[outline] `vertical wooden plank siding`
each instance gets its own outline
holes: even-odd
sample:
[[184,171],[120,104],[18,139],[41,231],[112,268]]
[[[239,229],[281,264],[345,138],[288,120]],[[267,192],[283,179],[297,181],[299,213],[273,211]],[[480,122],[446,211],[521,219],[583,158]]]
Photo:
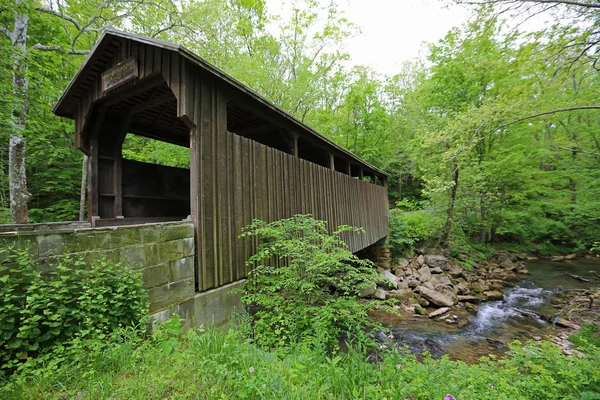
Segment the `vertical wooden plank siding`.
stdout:
[[[196,226],[197,285],[199,292],[224,285],[247,276],[248,269],[243,263],[256,249],[257,239],[238,239],[241,229],[255,218],[270,221],[298,214],[312,214],[317,218],[330,221],[330,232],[341,224],[363,227],[367,233],[359,235],[347,233],[342,236],[353,253],[387,236],[387,188],[359,180],[331,169],[333,162],[326,168],[236,135],[227,131],[227,101],[216,78],[207,76],[177,53],[133,41],[114,39],[112,56],[105,61],[107,68],[131,57],[137,57],[139,80],[156,75],[162,76],[178,100],[177,112],[190,128],[190,146],[191,214]],[[90,136],[90,216],[103,214],[104,204],[117,195],[120,176],[114,176],[114,183],[109,191],[109,182],[102,181],[102,170],[115,161],[101,152],[102,141],[100,134]],[[77,137],[81,137],[82,131],[92,129],[87,125],[93,103],[104,96],[99,75],[80,100],[75,116]],[[120,204],[110,201],[117,206],[106,213],[118,213]],[[108,172],[119,175],[118,165]],[[108,124],[101,132],[110,130]]]
[[[196,212],[200,217],[197,221],[199,245],[206,248],[198,252],[199,291],[206,290],[223,285],[247,276],[248,269],[243,263],[256,249],[256,240],[238,238],[242,228],[256,218],[271,221],[301,213],[309,213],[320,219],[330,221],[329,230],[333,231],[340,223],[362,227],[367,231],[363,234],[345,234],[344,238],[351,251],[355,252],[387,236],[387,188],[355,179],[349,176],[298,158],[226,131],[226,126],[208,122],[211,129],[200,129],[194,140],[199,141],[200,146],[196,145],[202,165],[199,169],[200,196],[203,209]],[[211,90],[199,90],[192,91],[209,97],[200,101],[201,105],[197,115],[221,114],[217,111],[209,112],[208,107],[222,107],[217,100],[218,96]],[[203,125],[202,119],[197,118],[196,124]],[[203,86],[212,86],[208,81]]]

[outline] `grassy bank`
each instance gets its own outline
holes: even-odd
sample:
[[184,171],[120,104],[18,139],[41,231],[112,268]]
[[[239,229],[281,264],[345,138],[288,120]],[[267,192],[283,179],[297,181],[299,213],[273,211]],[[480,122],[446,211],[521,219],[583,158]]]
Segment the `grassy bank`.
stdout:
[[68,354],[59,355],[60,365],[53,364],[58,358],[46,357],[46,363],[26,370],[1,383],[0,399],[233,399],[443,399],[448,392],[458,399],[600,399],[600,350],[592,347],[585,358],[565,357],[557,347],[546,344],[515,347],[505,360],[484,359],[480,364],[471,365],[446,359],[417,361],[414,356],[385,348],[379,362],[367,361],[367,356],[359,350],[334,356],[327,355],[318,348],[292,348],[285,352],[271,352],[262,350],[242,339],[237,330],[203,332],[192,330],[179,335],[172,330],[146,340],[131,333],[112,340],[108,345],[75,346]]

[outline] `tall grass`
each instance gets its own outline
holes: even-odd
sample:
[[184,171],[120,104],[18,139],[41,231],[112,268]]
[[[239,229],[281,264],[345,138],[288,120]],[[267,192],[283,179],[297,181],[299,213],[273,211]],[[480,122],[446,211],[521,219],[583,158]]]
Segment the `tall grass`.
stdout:
[[585,358],[566,357],[553,345],[515,347],[509,357],[504,360],[485,359],[480,364],[471,365],[446,359],[418,361],[413,355],[391,349],[386,351],[378,362],[369,361],[365,353],[356,349],[333,357],[306,347],[289,348],[285,354],[265,351],[243,340],[235,329],[224,331],[212,329],[206,332],[191,330],[177,338],[179,345],[168,355],[156,340],[140,338],[133,333],[94,351],[73,351],[59,368],[49,369],[39,366],[7,380],[0,389],[0,398],[7,399],[312,399],[443,399],[447,392],[459,399],[600,399],[600,350],[592,347]]

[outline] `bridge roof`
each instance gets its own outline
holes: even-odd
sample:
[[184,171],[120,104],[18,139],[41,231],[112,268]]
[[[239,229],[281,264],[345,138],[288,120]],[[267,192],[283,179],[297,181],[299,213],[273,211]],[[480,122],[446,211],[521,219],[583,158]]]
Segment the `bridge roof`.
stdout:
[[284,119],[300,137],[308,138],[317,143],[325,149],[340,153],[351,159],[354,164],[362,166],[366,171],[371,171],[379,175],[390,176],[386,172],[366,162],[346,149],[327,138],[292,115],[284,111],[250,88],[206,61],[191,51],[178,44],[117,30],[111,28],[105,30],[59,99],[53,110],[56,115],[72,119],[75,117],[75,111],[80,98],[77,92],[78,86],[87,79],[89,75],[96,72],[98,58],[94,56],[97,50],[107,42],[116,38],[121,38],[158,47],[165,50],[176,52],[206,73],[221,81],[235,91],[245,94],[269,109],[269,111]]

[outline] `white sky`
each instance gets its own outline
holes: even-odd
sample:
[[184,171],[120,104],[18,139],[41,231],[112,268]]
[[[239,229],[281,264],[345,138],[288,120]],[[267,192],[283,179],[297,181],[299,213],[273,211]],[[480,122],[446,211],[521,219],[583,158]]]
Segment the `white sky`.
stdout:
[[346,0],[349,6],[346,11],[347,18],[360,26],[362,33],[348,42],[348,51],[351,55],[354,63],[361,65],[369,65],[381,73],[390,74],[399,73],[402,62],[414,59],[422,51],[424,42],[435,42],[444,37],[452,27],[460,25],[468,20],[469,12],[463,7],[442,8],[442,1],[404,0]]
[[[394,75],[400,72],[402,63],[416,58],[426,50],[424,42],[434,43],[443,38],[452,27],[460,26],[466,22],[475,10],[466,6],[450,5],[450,0],[337,0],[337,3],[347,19],[358,26],[362,32],[346,41],[346,51],[352,56],[351,65],[367,65],[379,72],[388,75]],[[543,29],[554,22],[551,15],[543,14],[530,18],[519,18],[525,15],[519,15],[508,18],[509,25],[513,25],[522,31],[535,31]],[[270,13],[284,16],[289,15],[290,5],[294,0],[265,0]],[[322,0],[320,4],[326,4],[326,0]]]
[[[358,25],[362,33],[348,40],[346,49],[351,56],[353,65],[367,65],[373,67],[378,72],[391,75],[398,73],[402,63],[418,56],[424,42],[435,42],[442,38],[452,27],[460,25],[468,20],[469,12],[465,7],[455,6],[448,8],[443,7],[444,0],[337,0],[348,20]],[[267,6],[270,11],[278,14],[282,13],[282,0],[267,0]]]

